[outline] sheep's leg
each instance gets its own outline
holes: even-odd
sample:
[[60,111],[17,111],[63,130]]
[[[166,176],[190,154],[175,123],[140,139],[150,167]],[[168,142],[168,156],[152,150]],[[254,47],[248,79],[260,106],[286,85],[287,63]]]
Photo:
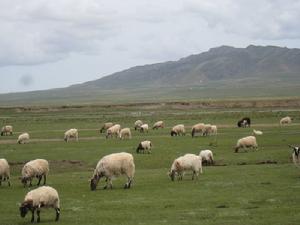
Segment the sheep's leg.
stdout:
[[37,209],[37,223],[41,222],[40,221],[40,209]]
[[10,180],[9,176],[7,179],[8,183],[8,186],[11,186]]
[[128,179],[128,180],[124,187],[124,189],[129,189],[131,186],[132,180],[129,176]]
[[2,184],[2,176],[0,176],[0,187]]
[[196,173],[197,172],[193,171],[192,180],[194,180],[194,178]]
[[38,181],[37,186],[39,186],[42,178],[41,174],[40,176],[38,176],[39,181],[38,179]]
[[34,220],[34,216],[35,210],[34,208],[32,209],[31,210],[32,214],[31,221],[33,224]]
[[111,190],[112,188],[112,179],[109,179],[109,184]]
[[59,220],[60,212],[60,208],[55,208],[56,212],[56,217],[55,221],[58,221]]
[[30,178],[29,182],[30,181],[29,187],[30,186],[31,188],[32,184],[32,178]]
[[46,183],[46,174],[44,174],[44,186]]

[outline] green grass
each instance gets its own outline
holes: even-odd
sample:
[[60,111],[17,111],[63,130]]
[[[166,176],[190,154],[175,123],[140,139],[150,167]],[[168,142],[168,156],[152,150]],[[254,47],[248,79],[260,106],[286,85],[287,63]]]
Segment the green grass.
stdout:
[[[89,108],[82,108],[54,111],[22,112],[12,109],[0,109],[2,124],[13,124],[15,132],[14,136],[0,137],[0,158],[6,158],[9,162],[17,163],[11,166],[12,184],[10,188],[4,183],[0,188],[1,225],[30,224],[30,214],[23,220],[19,215],[17,203],[21,202],[26,194],[31,188],[24,188],[18,179],[23,162],[37,158],[44,158],[50,161],[50,172],[47,183],[59,191],[61,202],[61,221],[54,223],[55,214],[54,210],[44,210],[41,214],[42,224],[172,224],[201,224],[205,225],[258,224],[298,224],[300,219],[300,171],[290,161],[291,152],[288,148],[287,144],[299,144],[300,126],[300,115],[298,110],[291,109],[287,112],[282,109],[262,110],[250,109],[242,111],[238,109],[222,110],[184,109],[168,107],[164,108],[136,108],[124,107],[119,109]],[[113,181],[114,190],[101,190],[105,183],[101,181],[96,192],[90,191],[88,181],[98,160],[104,155],[122,150],[134,154],[136,173],[133,187],[127,191],[122,188],[126,180],[124,176]],[[167,174],[173,159],[186,153],[198,154],[200,149],[213,149],[218,166],[205,167],[198,180],[192,181],[188,172],[182,181],[171,182]],[[112,139],[107,140],[98,131],[102,123],[106,121],[118,122],[124,127],[132,127],[137,117],[152,125],[155,120],[164,120],[167,127],[163,130],[151,131],[147,134],[140,134],[132,129],[133,139],[124,141]],[[265,135],[258,137],[259,150],[235,154],[232,149],[238,138],[251,134],[252,128],[239,129],[235,127],[236,121],[243,116],[251,116],[253,128],[262,130]],[[191,126],[199,121],[219,125],[218,137],[203,137],[191,138],[189,133],[184,137],[171,138],[169,134],[170,129],[174,124],[185,123],[189,132]],[[64,143],[62,139],[64,131],[72,127],[79,128],[79,142]],[[145,139],[151,140],[154,146],[151,154],[136,154],[135,149],[138,143]],[[24,131],[30,132],[32,141],[26,145],[19,145],[15,143],[18,134]],[[281,128],[278,124],[279,118],[288,114],[294,118],[294,124]],[[268,160],[278,162],[275,164],[259,164]],[[76,160],[73,164],[70,160]]]

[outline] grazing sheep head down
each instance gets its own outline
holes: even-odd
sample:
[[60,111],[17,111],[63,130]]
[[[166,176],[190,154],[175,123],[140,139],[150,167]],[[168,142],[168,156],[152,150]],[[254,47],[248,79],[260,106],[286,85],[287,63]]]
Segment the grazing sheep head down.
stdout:
[[175,179],[176,172],[173,170],[169,172],[169,175],[172,181],[176,180]]
[[171,131],[171,136],[177,136],[177,133],[175,131]]
[[95,177],[91,178],[90,183],[90,187],[92,191],[96,190],[96,189],[101,177],[100,175],[95,175],[93,176]]
[[28,211],[32,209],[33,205],[33,201],[26,201],[28,202],[23,202],[19,208],[20,214],[22,218],[24,218],[28,212]]

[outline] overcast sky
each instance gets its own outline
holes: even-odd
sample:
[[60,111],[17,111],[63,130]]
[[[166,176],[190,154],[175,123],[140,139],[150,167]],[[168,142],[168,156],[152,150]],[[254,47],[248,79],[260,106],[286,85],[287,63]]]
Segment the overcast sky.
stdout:
[[300,48],[300,1],[295,0],[151,0],[34,0],[0,0],[0,93],[45,89],[61,87],[96,79],[133,66],[180,59],[191,54],[197,54],[216,46],[227,45],[238,47],[245,47],[250,44],[261,45],[275,45],[292,48]]

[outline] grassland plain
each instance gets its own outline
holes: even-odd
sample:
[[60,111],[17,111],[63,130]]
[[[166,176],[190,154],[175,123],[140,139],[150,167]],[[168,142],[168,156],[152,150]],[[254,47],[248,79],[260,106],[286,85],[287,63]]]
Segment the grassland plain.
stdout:
[[[22,166],[26,161],[37,158],[44,158],[50,161],[50,172],[47,184],[57,189],[60,195],[62,212],[59,224],[208,224],[228,225],[239,224],[273,224],[277,225],[300,224],[300,171],[290,161],[291,152],[288,148],[287,144],[300,144],[300,108],[234,108],[205,110],[195,107],[174,107],[170,106],[156,107],[150,105],[146,107],[119,107],[115,108],[89,107],[75,107],[46,110],[42,109],[26,110],[11,108],[0,109],[0,118],[3,124],[10,124],[14,126],[14,136],[0,137],[0,158],[6,158],[11,164],[12,184],[10,188],[4,183],[0,188],[1,225],[30,224],[30,214],[24,219],[20,217],[17,204],[23,200],[24,196],[31,188],[24,188],[18,179]],[[122,151],[130,152],[135,156],[136,174],[133,187],[129,190],[122,190],[125,178],[119,178],[113,181],[114,190],[102,190],[103,180],[99,185],[96,192],[90,191],[88,181],[98,160],[104,155]],[[208,148],[214,150],[217,166],[204,167],[204,172],[198,180],[192,181],[190,174],[186,174],[183,181],[171,182],[167,174],[173,159],[185,153],[193,153],[198,154],[200,150]],[[166,128],[143,134],[133,130],[133,139],[127,140],[105,139],[104,135],[98,132],[102,122],[111,121],[119,123],[124,127],[132,127],[135,119],[141,119],[151,125],[158,120],[165,120]],[[236,129],[236,121],[244,116],[250,116],[253,123],[252,127],[263,131],[265,135],[258,137],[259,150],[233,154],[233,148],[238,138],[251,134],[252,128]],[[184,123],[189,131],[191,126],[198,122],[215,124],[219,127],[217,137],[203,137],[191,138],[189,133],[183,137],[170,138],[170,129],[174,124]],[[63,143],[63,131],[74,127],[79,129],[79,142]],[[151,154],[136,154],[135,149],[138,143],[145,139],[151,140],[154,146]],[[44,210],[41,214],[42,224],[56,224],[54,220],[55,214],[54,210]],[[15,144],[18,134],[25,131],[31,134],[31,142],[26,145]],[[295,119],[293,124],[281,128],[278,122],[281,117],[289,114]]]

